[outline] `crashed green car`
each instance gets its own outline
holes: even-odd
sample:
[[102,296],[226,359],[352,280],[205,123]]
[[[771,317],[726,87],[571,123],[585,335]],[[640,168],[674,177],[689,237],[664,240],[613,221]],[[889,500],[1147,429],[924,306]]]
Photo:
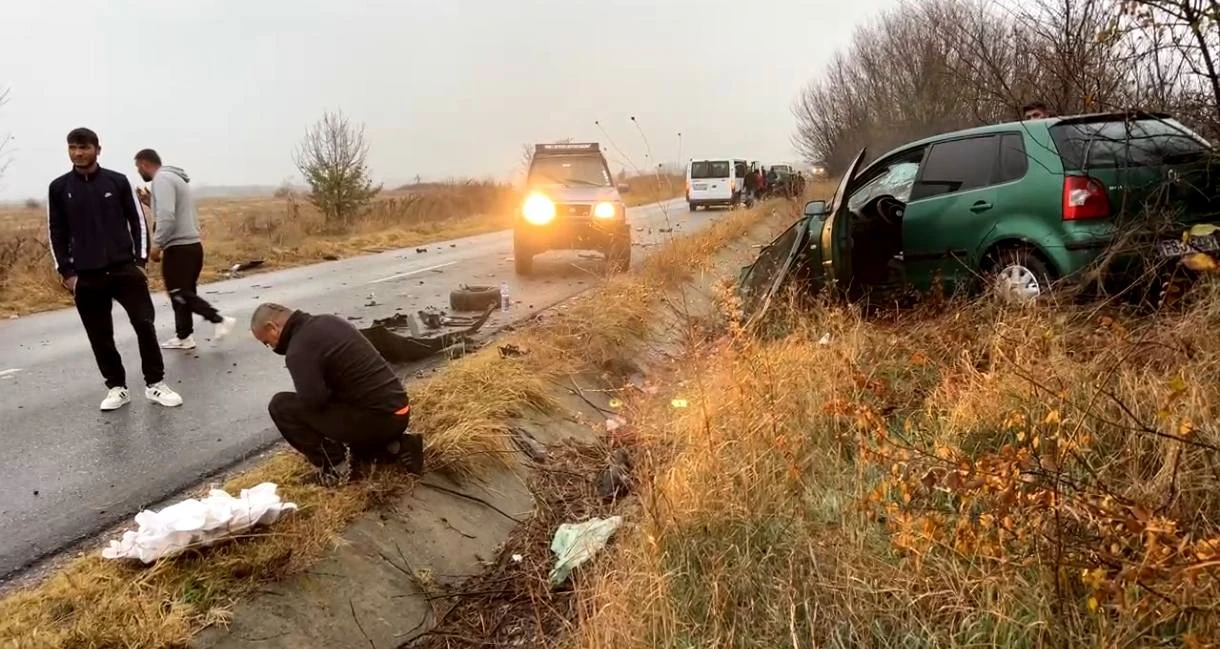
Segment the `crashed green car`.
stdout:
[[1167,115],[1141,112],[1079,115],[986,126],[939,135],[905,145],[864,166],[865,149],[850,163],[832,200],[808,202],[802,217],[761,252],[756,262],[742,270],[739,287],[746,317],[759,317],[785,283],[797,280],[812,292],[826,289],[853,300],[880,288],[919,293],[938,285],[947,291],[975,292],[990,287],[1009,299],[1031,300],[1057,286],[1094,280],[1098,273],[1088,273],[1104,252],[1125,235],[1150,225],[1152,214],[1169,217],[1156,232],[1138,238],[1140,250],[1170,264],[1194,251],[1214,252],[1220,248],[1215,233],[1196,227],[1197,236],[1184,241],[1183,230],[1220,219],[1219,171],[1211,144]]

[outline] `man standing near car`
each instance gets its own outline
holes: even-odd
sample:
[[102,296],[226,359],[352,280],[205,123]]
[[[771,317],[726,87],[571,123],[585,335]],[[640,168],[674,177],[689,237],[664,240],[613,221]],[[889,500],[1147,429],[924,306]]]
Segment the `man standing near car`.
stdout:
[[159,155],[154,149],[143,149],[135,154],[135,164],[140,177],[151,184],[149,198],[155,221],[151,259],[162,263],[162,274],[175,316],[175,336],[161,344],[164,349],[190,350],[196,347],[193,335],[193,317],[196,313],[215,325],[213,341],[217,341],[229,333],[237,322],[234,318],[221,316],[215,308],[197,294],[198,279],[203,267],[203,250],[195,207],[188,184],[190,178],[181,168],[163,165]]
[[52,259],[65,287],[74,294],[74,301],[108,392],[100,406],[103,411],[116,410],[130,401],[122,359],[115,345],[111,311],[116,300],[124,308],[137,337],[146,389],[145,398],[168,407],[181,406],[182,398],[164,382],[164,366],[155,331],[155,313],[144,268],[148,259],[149,240],[146,223],[136,195],[126,175],[99,167],[97,160],[100,150],[98,135],[88,128],[76,128],[67,135],[68,153],[74,169],[50,182],[48,193],[48,220],[49,242]]

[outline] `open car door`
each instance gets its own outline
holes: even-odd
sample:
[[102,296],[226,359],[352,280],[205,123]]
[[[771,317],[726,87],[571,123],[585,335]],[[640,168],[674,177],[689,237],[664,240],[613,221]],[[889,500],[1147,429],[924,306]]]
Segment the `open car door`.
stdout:
[[794,269],[800,268],[802,277],[815,286],[819,278],[831,285],[839,279],[846,279],[847,232],[846,197],[850,184],[866,152],[863,148],[847,169],[829,206],[819,213],[807,213],[763,249],[753,264],[742,269],[738,287],[744,323],[749,327],[765,315],[775,296],[784,286]]

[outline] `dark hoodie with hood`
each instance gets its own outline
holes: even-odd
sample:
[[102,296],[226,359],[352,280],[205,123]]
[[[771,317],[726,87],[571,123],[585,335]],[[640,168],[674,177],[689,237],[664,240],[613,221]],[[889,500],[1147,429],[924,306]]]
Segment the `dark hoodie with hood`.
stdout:
[[181,168],[170,166],[161,166],[151,182],[151,207],[155,216],[155,229],[153,239],[155,246],[163,250],[173,246],[197,243],[201,241],[195,205],[188,186],[189,176]]

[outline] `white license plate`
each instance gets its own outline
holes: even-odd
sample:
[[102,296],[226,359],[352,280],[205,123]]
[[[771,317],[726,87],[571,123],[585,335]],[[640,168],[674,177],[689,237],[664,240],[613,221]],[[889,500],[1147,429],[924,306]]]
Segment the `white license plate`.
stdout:
[[705,190],[708,188],[707,184],[694,184],[692,189],[699,190]]
[[1158,242],[1158,252],[1161,257],[1179,257],[1191,252],[1206,252],[1213,253],[1220,249],[1220,244],[1213,234],[1201,237],[1192,237],[1189,244],[1185,243],[1180,240],[1164,240]]

